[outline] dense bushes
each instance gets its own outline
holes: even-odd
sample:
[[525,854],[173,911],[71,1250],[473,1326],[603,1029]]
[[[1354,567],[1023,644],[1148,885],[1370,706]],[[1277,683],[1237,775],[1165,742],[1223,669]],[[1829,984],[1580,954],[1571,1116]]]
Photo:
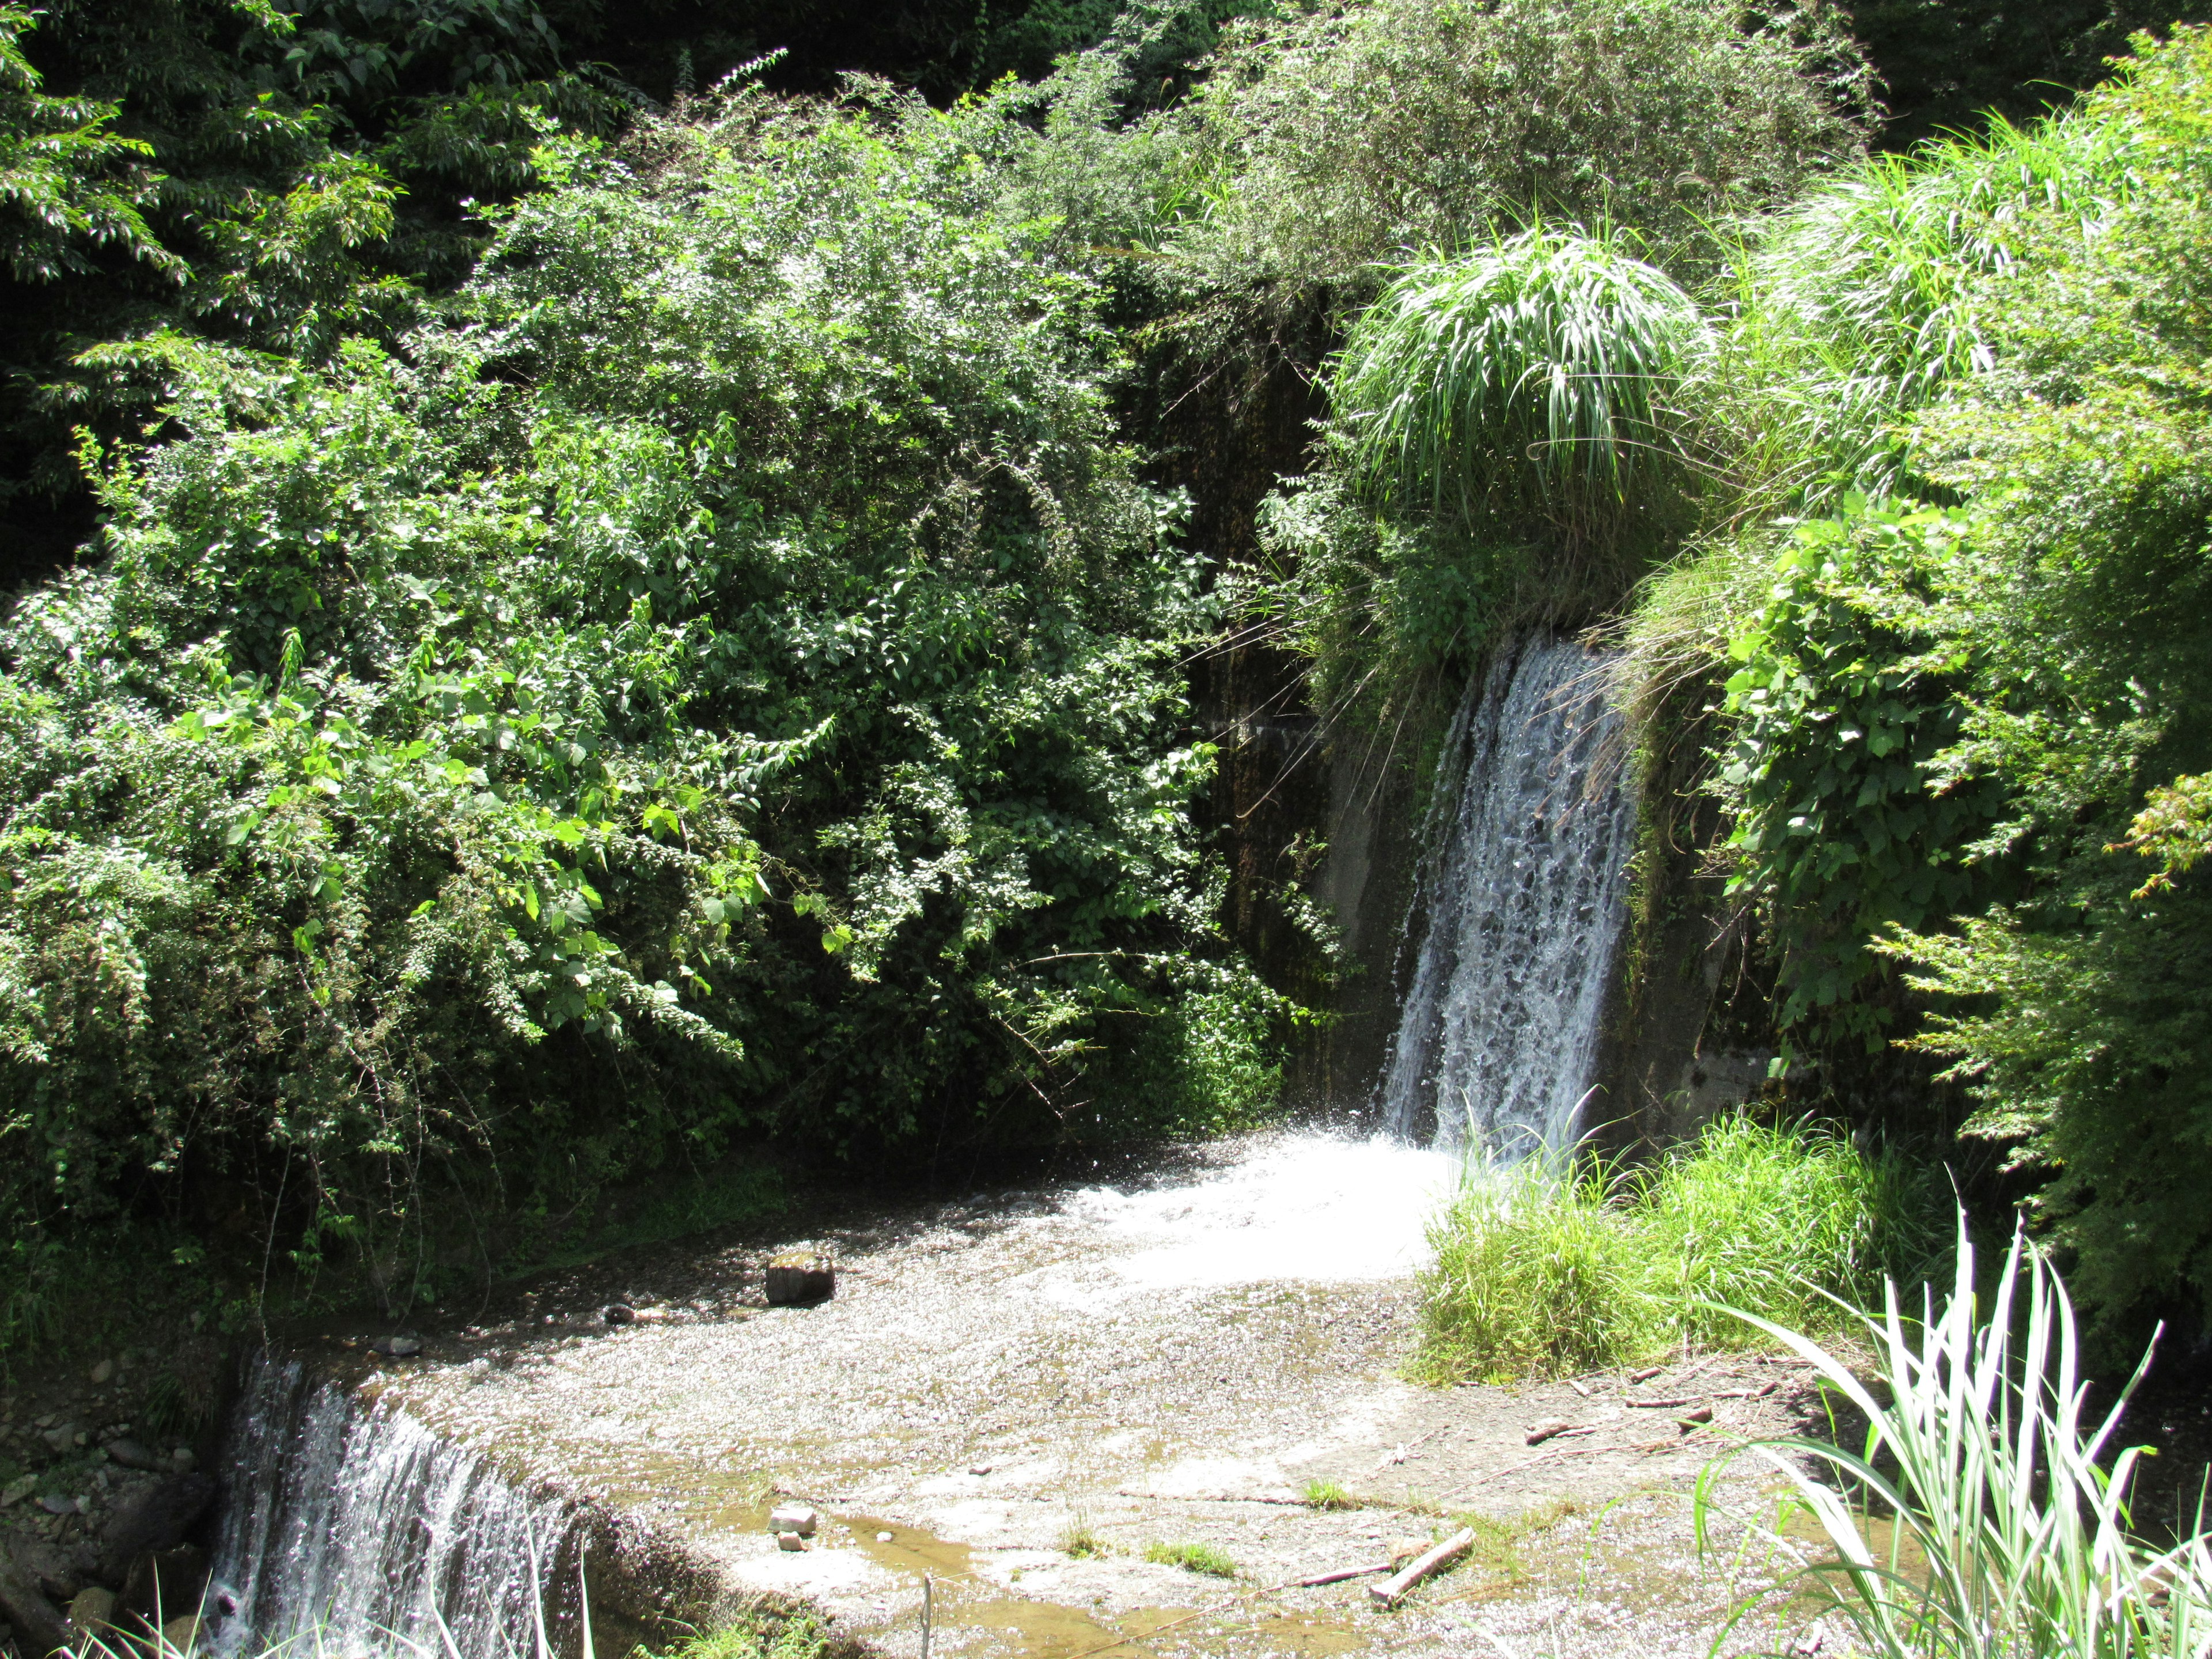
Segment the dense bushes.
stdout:
[[2202,836],[2191,789],[2211,758],[2212,665],[2200,625],[2212,491],[2202,410],[2204,112],[2212,95],[2212,40],[2185,29],[2061,118],[1879,165],[1794,211],[1751,259],[1729,337],[1741,373],[1725,395],[1749,513],[1795,504],[1808,522],[1720,532],[1656,586],[1638,629],[1651,679],[1671,680],[1704,650],[1730,675],[1714,744],[1717,787],[1733,817],[1735,889],[1762,904],[1782,975],[1785,1030],[1804,1049],[1882,1033],[1899,1004],[1878,958],[1900,962],[1933,1011],[1905,1040],[1942,1056],[1982,1109],[1966,1125],[2044,1178],[2034,1204],[2076,1260],[2072,1277],[2112,1341],[2134,1311],[2197,1303],[2212,1284],[2212,1227],[2185,1175],[2212,1147],[2212,1097],[2205,1094],[2203,877],[2187,868]]
[[540,154],[561,185],[515,210],[453,323],[411,336],[404,359],[356,343],[330,371],[271,381],[241,422],[213,393],[177,409],[191,436],[108,470],[106,563],[31,597],[9,626],[4,682],[6,1201],[19,1238],[63,1217],[79,1227],[132,1196],[140,1169],[282,1182],[298,1252],[349,1237],[390,1285],[421,1268],[464,1203],[538,1212],[673,1156],[705,1157],[743,1131],[848,1152],[1219,1125],[1265,1103],[1269,1000],[1221,942],[1186,805],[1210,763],[1184,716],[1176,652],[1208,625],[1196,561],[1172,547],[1177,503],[1139,487],[1100,398],[1114,356],[1087,283],[1040,260],[1023,226],[956,207],[959,167],[857,117],[742,97],[710,126],[651,130],[628,163],[580,148]]

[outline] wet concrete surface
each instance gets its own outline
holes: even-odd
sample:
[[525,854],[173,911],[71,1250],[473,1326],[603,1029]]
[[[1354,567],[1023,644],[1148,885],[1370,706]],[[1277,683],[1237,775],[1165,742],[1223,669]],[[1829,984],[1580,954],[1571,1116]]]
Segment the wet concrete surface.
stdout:
[[[1811,1402],[1801,1369],[1747,1356],[1689,1358],[1638,1383],[1612,1373],[1540,1385],[1431,1389],[1407,1382],[1426,1219],[1457,1175],[1448,1158],[1395,1144],[1281,1133],[1222,1143],[1112,1186],[1070,1184],[880,1216],[659,1263],[659,1283],[580,1279],[490,1322],[433,1338],[421,1360],[388,1367],[385,1387],[428,1419],[683,1540],[710,1559],[732,1590],[804,1598],[876,1650],[917,1654],[927,1577],[935,1654],[951,1656],[1493,1654],[1504,1656],[1704,1654],[1729,1610],[1771,1582],[1763,1556],[1695,1548],[1686,1492],[1724,1444],[1803,1427]],[[1297,1580],[1387,1560],[1394,1545],[1440,1534],[1468,1514],[1485,1518],[1474,1556],[1388,1612],[1370,1605],[1372,1577],[1305,1588]],[[763,1305],[760,1270],[775,1247],[824,1246],[840,1265],[836,1297],[811,1309]],[[788,1497],[818,1506],[823,1527],[804,1551],[783,1550],[765,1527],[769,1506]],[[1808,1609],[1769,1601],[1721,1650],[1768,1650]],[[1157,1545],[1204,1544],[1235,1565],[1230,1579],[1146,1559]],[[1747,1459],[1728,1487],[1735,1505],[1771,1508],[1772,1474]],[[611,1282],[641,1319],[611,1329],[591,1303]],[[1321,1510],[1304,1501],[1310,1482],[1334,1483],[1358,1506]],[[1549,1419],[1576,1431],[1530,1446],[1528,1428]],[[1677,1424],[1695,1406],[1712,1408],[1709,1427]]]

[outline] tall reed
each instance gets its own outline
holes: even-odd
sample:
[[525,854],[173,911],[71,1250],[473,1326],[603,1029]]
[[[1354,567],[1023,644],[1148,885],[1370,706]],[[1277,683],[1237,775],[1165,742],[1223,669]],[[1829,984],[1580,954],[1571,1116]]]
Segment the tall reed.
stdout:
[[1719,1511],[1718,1478],[1735,1458],[1753,1455],[1775,1468],[1819,1524],[1833,1559],[1814,1556],[1776,1526],[1758,1528],[1775,1548],[1797,1559],[1796,1578],[1823,1587],[1864,1650],[1884,1659],[2197,1659],[2212,1650],[2212,1541],[2198,1516],[2179,1542],[2161,1550],[2141,1540],[2127,1502],[2141,1448],[2114,1449],[2123,1411],[2149,1364],[2149,1354],[2101,1419],[2090,1409],[2073,1310],[2059,1276],[2017,1231],[1986,1307],[1977,1299],[1974,1257],[1961,1215],[1954,1285],[1939,1306],[1927,1286],[1919,1318],[1908,1317],[1893,1282],[1881,1316],[1852,1316],[1874,1354],[1870,1380],[1805,1334],[1747,1311],[1735,1316],[1795,1352],[1869,1425],[1858,1450],[1802,1436],[1759,1442],[1722,1455],[1701,1474],[1694,1504],[1701,1543]]

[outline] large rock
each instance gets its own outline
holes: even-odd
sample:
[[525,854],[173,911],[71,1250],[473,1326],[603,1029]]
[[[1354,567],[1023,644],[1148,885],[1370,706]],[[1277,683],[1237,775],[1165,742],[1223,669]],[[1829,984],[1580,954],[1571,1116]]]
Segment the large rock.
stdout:
[[0,1613],[4,1613],[15,1632],[17,1647],[26,1659],[44,1659],[46,1655],[70,1648],[73,1634],[65,1618],[43,1594],[31,1575],[9,1557],[0,1554]]
[[766,1271],[766,1297],[770,1305],[787,1306],[807,1305],[829,1299],[835,1295],[836,1283],[834,1264],[827,1251],[805,1249],[785,1251],[769,1260]]
[[216,1481],[205,1474],[194,1473],[168,1476],[139,1485],[118,1498],[101,1532],[101,1559],[108,1577],[118,1579],[141,1555],[172,1550],[183,1542],[189,1528],[208,1508],[216,1493]]

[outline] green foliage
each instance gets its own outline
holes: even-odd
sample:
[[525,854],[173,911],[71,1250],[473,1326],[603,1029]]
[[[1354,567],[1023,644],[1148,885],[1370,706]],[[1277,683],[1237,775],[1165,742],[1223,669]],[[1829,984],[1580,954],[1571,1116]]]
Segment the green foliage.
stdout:
[[173,271],[177,264],[161,247],[142,213],[161,180],[146,165],[153,148],[113,131],[117,106],[91,100],[49,96],[40,90],[42,77],[23,54],[22,40],[36,25],[35,15],[23,7],[0,7],[0,255],[17,283],[46,283],[92,272],[94,254],[111,247],[140,261]]
[[1795,1352],[1868,1424],[1860,1449],[1796,1436],[1729,1450],[1700,1474],[1695,1507],[1701,1547],[1711,1544],[1721,1472],[1736,1458],[1753,1454],[1782,1476],[1793,1494],[1783,1514],[1810,1512],[1828,1549],[1816,1555],[1778,1526],[1753,1525],[1757,1534],[1848,1626],[1863,1650],[1886,1659],[2057,1659],[2094,1654],[2118,1659],[2175,1659],[2200,1650],[2212,1623],[2212,1541],[2200,1513],[2166,1549],[2145,1545],[2130,1509],[2130,1487],[2145,1448],[2122,1448],[2117,1434],[2149,1354],[2100,1421],[2092,1408],[2074,1311],[2059,1275],[2016,1234],[1990,1295],[1982,1295],[1961,1215],[1954,1286],[1939,1304],[1929,1286],[1917,1306],[1889,1285],[1881,1316],[1855,1315],[1847,1328],[1873,1352],[1873,1376],[1785,1322],[1743,1312],[1744,1322]]
[[1932,588],[1964,526],[1957,514],[1853,503],[1844,518],[1800,524],[1775,563],[1771,600],[1729,648],[1739,666],[1725,685],[1730,746],[1718,779],[1733,809],[1731,891],[1757,893],[1767,907],[1778,940],[1784,1024],[1812,1023],[1827,1036],[1875,1036],[1887,1012],[1853,996],[1876,964],[1869,945],[1890,924],[1920,928],[1969,908],[1976,881],[1966,849],[1996,815],[1990,787],[1947,769],[1943,757],[1959,737],[1962,718],[1952,687],[1966,666],[1963,647],[1946,641],[1929,616]]
[[[1140,489],[1106,418],[1096,289],[1043,259],[1030,228],[962,206],[960,167],[937,134],[745,94],[713,126],[656,129],[638,154],[648,174],[580,147],[544,159],[566,182],[513,210],[455,325],[416,334],[405,361],[356,342],[327,374],[295,375],[243,422],[211,398],[178,406],[190,436],[107,477],[108,560],[32,598],[11,623],[0,712],[7,886],[0,923],[5,1200],[15,1216],[92,1225],[145,1170],[283,1182],[285,1249],[305,1272],[337,1250],[403,1301],[462,1229],[445,1203],[549,1214],[617,1179],[765,1132],[842,1154],[1246,1121],[1271,1097],[1268,1025],[1283,1012],[1225,946],[1187,806],[1212,757],[1188,732],[1177,653],[1210,623],[1195,561],[1173,548],[1177,503]],[[1150,1064],[1174,1064],[1176,1089],[1139,1096]]]
[[1156,1540],[1146,1547],[1144,1559],[1154,1564],[1177,1567],[1194,1573],[1226,1579],[1237,1577],[1237,1568],[1224,1553],[1203,1543],[1168,1543]]
[[1896,1151],[1864,1152],[1830,1128],[1813,1124],[1774,1127],[1729,1116],[1644,1169],[1619,1174],[1601,1167],[1552,1170],[1540,1160],[1471,1170],[1460,1192],[1431,1226],[1437,1261],[1423,1279],[1422,1334],[1414,1370],[1429,1382],[1565,1375],[1626,1364],[1687,1342],[1725,1346],[1742,1333],[1715,1303],[1751,1309],[1819,1329],[1833,1325],[1835,1299],[1863,1301],[1889,1275],[1924,1273],[1941,1236],[1934,1223],[1946,1200],[1929,1170]]
[[1534,219],[1629,227],[1644,234],[1666,270],[1697,273],[1718,258],[1717,229],[1729,216],[1784,202],[1825,167],[1856,152],[1864,71],[1849,42],[1814,11],[1746,33],[1733,11],[1681,0],[1511,0],[1476,7],[1449,0],[1380,0],[1364,7],[1298,9],[1279,19],[1233,23],[1196,104],[1218,167],[1238,184],[1189,234],[1197,257],[1279,284],[1286,298],[1318,282],[1363,288],[1362,267],[1416,246],[1466,247],[1509,234]]
[[[1795,1041],[1880,1031],[1896,1004],[1869,952],[1905,962],[1909,984],[1936,1005],[1909,1042],[1944,1058],[1979,1108],[1966,1129],[2007,1143],[2010,1164],[2043,1175],[2033,1206],[2074,1263],[2100,1344],[2124,1343],[2130,1318],[2202,1297],[2212,1265],[2212,1234],[2179,1176],[2212,1143],[2206,1076],[2198,784],[2212,758],[2212,665],[2201,624],[2212,474],[2205,469],[2203,282],[2212,47],[2199,29],[2142,52],[2076,110],[2035,128],[1933,147],[1849,185],[1781,233],[1742,326],[1789,330],[1808,317],[1834,349],[1797,361],[1771,385],[1807,388],[1797,406],[1840,408],[1863,393],[1887,422],[1829,422],[1829,483],[1904,478],[1950,507],[1871,506],[1848,497],[1832,525],[1800,527],[1778,560],[1741,535],[1654,590],[1646,672],[1729,639],[1737,669],[1726,690],[1719,786],[1732,811],[1736,890],[1760,900],[1778,948]],[[1817,467],[1790,461],[1746,506],[1814,498]]]

